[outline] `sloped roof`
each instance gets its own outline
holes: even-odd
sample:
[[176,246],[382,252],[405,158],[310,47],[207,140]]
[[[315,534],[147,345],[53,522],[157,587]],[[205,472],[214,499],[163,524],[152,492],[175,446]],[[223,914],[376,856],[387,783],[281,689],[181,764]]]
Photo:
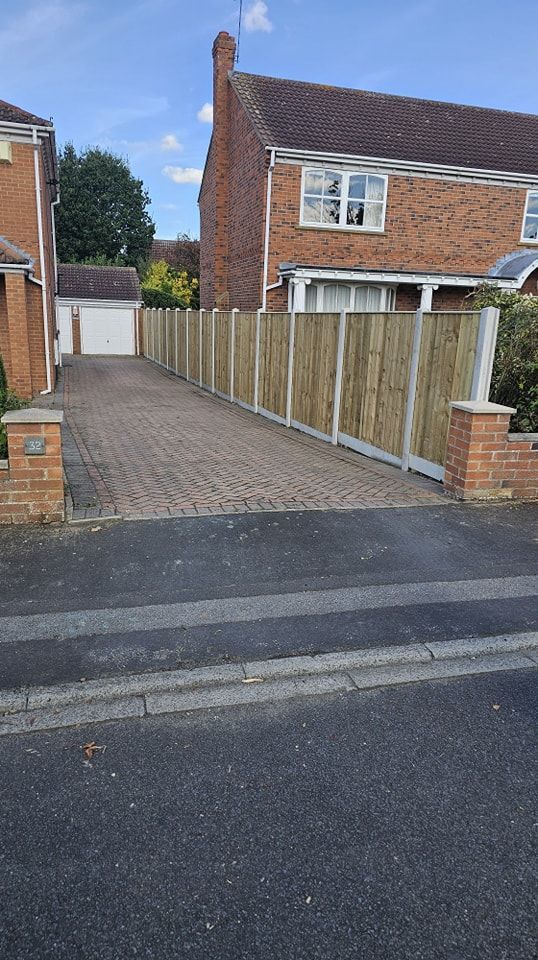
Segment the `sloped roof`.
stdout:
[[351,155],[517,173],[538,177],[538,116],[473,106],[434,101],[234,72],[230,76],[230,81],[250,116],[264,145],[285,149]]
[[27,265],[30,269],[33,265],[34,261],[30,254],[29,254],[2,236],[0,236],[0,264],[9,265]]
[[134,267],[98,266],[75,264],[58,264],[58,297],[66,299],[79,300],[111,300],[135,302],[141,301],[141,294],[139,280],[137,272]]
[[538,266],[538,248],[533,249],[525,248],[524,249],[512,252],[500,258],[488,272],[488,276],[507,279],[517,279],[526,271],[535,264]]
[[19,123],[31,125],[46,126],[53,127],[52,122],[39,117],[17,106],[4,101],[0,99],[0,122]]

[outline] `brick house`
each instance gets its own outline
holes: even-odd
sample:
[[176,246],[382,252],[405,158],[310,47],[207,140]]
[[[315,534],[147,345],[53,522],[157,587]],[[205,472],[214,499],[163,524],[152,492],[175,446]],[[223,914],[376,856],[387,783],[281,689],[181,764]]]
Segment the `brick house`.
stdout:
[[54,228],[54,204],[58,202],[58,179],[54,129],[52,123],[0,100],[0,353],[4,359],[9,385],[25,398],[54,389],[57,353],[55,307],[56,267]]
[[213,45],[214,126],[199,197],[201,221],[201,306],[275,310],[396,309],[459,309],[474,287],[486,280],[500,288],[538,293],[538,116],[340,88],[241,73],[234,70],[235,40],[221,31]]

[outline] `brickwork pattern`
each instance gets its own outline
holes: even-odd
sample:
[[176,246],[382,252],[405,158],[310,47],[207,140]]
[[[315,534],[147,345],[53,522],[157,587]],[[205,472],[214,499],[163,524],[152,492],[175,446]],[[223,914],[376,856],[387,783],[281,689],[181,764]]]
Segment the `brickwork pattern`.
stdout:
[[[186,515],[246,512],[255,510],[340,509],[418,505],[442,502],[437,484],[404,474],[400,471],[287,429],[205,393],[149,362],[135,358],[72,357],[70,366],[65,368],[67,385],[65,415],[81,457],[64,463],[76,519],[117,513],[127,517]],[[85,463],[91,483],[84,486],[80,471]],[[83,483],[83,501],[77,498],[77,488]]]
[[[8,470],[0,470],[0,524],[13,523],[41,523],[64,520],[64,492],[60,427],[60,423],[15,423],[7,425],[9,462]],[[45,439],[46,451],[45,456],[27,456],[24,452],[24,441],[26,436],[39,436]]]
[[[35,260],[34,271],[37,279],[41,279],[40,268],[34,162],[34,148],[31,143],[14,143],[12,145],[12,163],[0,163],[0,233],[31,256]],[[15,387],[16,380],[23,381],[19,391],[25,398],[35,395],[47,386],[43,324],[43,312],[42,295],[39,286],[26,281],[26,317],[23,322],[26,329],[29,348],[30,371],[31,383],[27,385],[28,376],[25,367],[19,368],[19,343],[12,344],[12,331],[7,321],[7,306],[5,292],[0,291],[0,352],[6,358],[8,379]],[[50,375],[54,383],[54,341],[56,333],[54,259],[50,186],[47,182],[43,158],[43,145],[39,146],[39,165],[42,199],[42,209],[45,273],[50,355]]]
[[515,497],[525,499],[538,499],[538,435],[508,434],[510,413],[473,413],[454,408],[451,412],[444,485],[447,490],[459,499],[487,499],[495,497]]

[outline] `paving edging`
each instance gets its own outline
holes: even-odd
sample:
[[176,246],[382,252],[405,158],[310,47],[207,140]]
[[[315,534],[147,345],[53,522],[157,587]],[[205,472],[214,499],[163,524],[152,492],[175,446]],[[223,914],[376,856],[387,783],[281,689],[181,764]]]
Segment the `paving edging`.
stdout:
[[307,656],[301,656],[110,678],[75,683],[0,692],[0,736],[76,725],[84,723],[247,704],[280,701],[299,697],[372,689],[377,687],[506,670],[538,667],[538,631],[449,641],[438,641]]

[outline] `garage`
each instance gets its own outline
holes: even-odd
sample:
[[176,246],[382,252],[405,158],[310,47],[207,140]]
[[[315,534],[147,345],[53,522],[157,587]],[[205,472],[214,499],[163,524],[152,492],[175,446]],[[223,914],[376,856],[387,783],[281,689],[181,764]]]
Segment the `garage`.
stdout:
[[57,322],[61,354],[116,355],[133,355],[137,353],[138,332],[137,325],[138,309],[141,305],[141,296],[138,276],[134,267],[108,267],[71,264],[59,264],[58,272]]

